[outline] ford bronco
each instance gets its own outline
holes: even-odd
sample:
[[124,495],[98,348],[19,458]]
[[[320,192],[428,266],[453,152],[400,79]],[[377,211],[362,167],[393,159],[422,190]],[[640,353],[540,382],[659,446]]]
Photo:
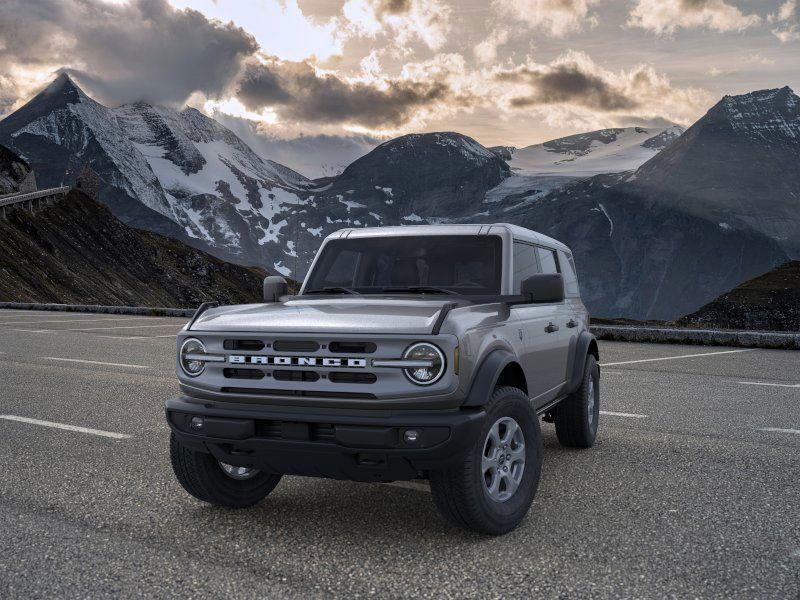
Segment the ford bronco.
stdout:
[[427,478],[439,513],[452,524],[490,534],[502,534],[515,528],[527,514],[538,486],[543,458],[539,419],[554,423],[557,439],[565,446],[587,448],[595,442],[599,415],[599,354],[580,295],[572,253],[564,244],[535,232],[508,224],[444,225],[348,229],[326,237],[298,294],[289,296],[286,280],[274,276],[264,279],[264,303],[221,307],[204,304],[177,337],[177,371],[182,395],[166,401],[166,417],[171,429],[171,460],[178,482],[195,498],[219,506],[237,508],[257,504],[274,489],[284,474],[376,482]]

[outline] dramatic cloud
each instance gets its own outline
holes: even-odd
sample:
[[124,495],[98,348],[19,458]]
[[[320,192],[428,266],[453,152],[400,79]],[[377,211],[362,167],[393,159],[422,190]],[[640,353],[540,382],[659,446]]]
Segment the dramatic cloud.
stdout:
[[722,32],[743,30],[761,22],[761,18],[755,14],[745,14],[738,8],[723,0],[638,0],[627,21],[628,26],[643,28],[660,35],[673,35],[678,28],[704,28]]
[[195,91],[212,97],[222,94],[239,72],[245,58],[257,51],[256,41],[243,30],[232,25],[209,20],[201,13],[191,10],[176,10],[164,0],[132,0],[128,3],[111,4],[102,0],[4,0],[0,5],[0,77],[14,77],[14,70],[31,69],[49,73],[55,68],[64,67],[79,75],[79,79],[104,100],[112,103],[144,99],[160,103],[182,103]]
[[569,33],[582,30],[585,26],[592,27],[598,24],[597,17],[589,12],[591,7],[597,4],[599,0],[516,0],[512,2],[505,0],[494,0],[492,6],[499,14],[510,17],[516,21],[524,23],[532,27],[541,28],[554,37],[561,37]]
[[450,89],[445,83],[433,80],[423,81],[407,79],[349,80],[332,73],[318,72],[309,62],[291,62],[269,57],[260,62],[249,64],[238,90],[238,99],[251,111],[271,109],[282,119],[316,123],[337,123],[355,125],[373,129],[392,129],[406,124],[450,97]]
[[428,48],[436,50],[445,43],[450,24],[451,8],[439,0],[346,0],[341,12],[352,30],[352,34],[376,38],[380,33],[390,36],[394,44],[402,48],[416,40],[423,42]]
[[498,47],[508,42],[509,36],[509,32],[507,29],[495,28],[490,33],[488,37],[477,45],[475,47],[473,51],[477,60],[482,63],[490,63],[496,60],[498,51]]
[[550,63],[541,64],[531,61],[509,68],[494,69],[494,79],[500,87],[494,93],[510,109],[522,110],[547,108],[556,119],[569,115],[581,115],[584,120],[594,115],[637,115],[642,119],[662,118],[682,122],[695,117],[700,108],[709,104],[708,94],[699,90],[674,88],[666,76],[659,74],[651,65],[638,65],[629,71],[613,72],[600,67],[586,53],[567,51]]
[[769,22],[777,26],[770,31],[783,43],[800,40],[800,16],[798,12],[798,0],[788,0],[781,5],[776,13],[772,13],[768,17]]

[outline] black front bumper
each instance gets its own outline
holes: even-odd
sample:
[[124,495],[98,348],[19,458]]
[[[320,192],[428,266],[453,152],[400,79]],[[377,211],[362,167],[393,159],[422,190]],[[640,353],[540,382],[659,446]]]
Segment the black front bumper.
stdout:
[[[172,430],[182,444],[211,454],[221,461],[238,466],[250,466],[268,472],[364,481],[412,480],[422,472],[446,468],[477,440],[485,415],[482,409],[439,411],[351,411],[307,412],[265,409],[250,405],[233,407],[226,403],[179,397],[166,401],[166,417]],[[417,431],[417,440],[413,443],[405,440],[407,430]]]

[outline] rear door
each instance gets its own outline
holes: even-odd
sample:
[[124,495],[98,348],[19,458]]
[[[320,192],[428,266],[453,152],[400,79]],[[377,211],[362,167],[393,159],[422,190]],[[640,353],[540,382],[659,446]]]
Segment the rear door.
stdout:
[[[531,336],[531,341],[541,348],[540,352],[547,355],[548,372],[542,376],[547,383],[548,393],[544,400],[548,400],[556,395],[567,380],[567,371],[572,337],[577,328],[570,327],[570,321],[573,316],[568,300],[557,303],[536,305],[540,308],[543,321],[541,328]],[[558,258],[556,251],[538,245],[536,249],[540,268],[543,273],[564,273]]]
[[[546,394],[553,385],[553,372],[557,367],[553,354],[548,351],[551,340],[546,336],[544,331],[551,318],[553,307],[534,304],[512,305],[511,310],[519,338],[520,359],[528,384],[530,398],[539,398]],[[534,274],[541,272],[536,246],[518,241],[514,241],[513,272],[513,294],[520,294],[522,281]]]

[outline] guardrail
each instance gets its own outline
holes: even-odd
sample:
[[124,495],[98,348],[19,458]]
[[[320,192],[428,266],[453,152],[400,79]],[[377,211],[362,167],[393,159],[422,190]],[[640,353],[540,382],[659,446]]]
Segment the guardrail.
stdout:
[[[50,201],[66,195],[72,187],[66,186],[52,188],[24,193],[15,193],[0,195],[0,217],[5,217],[5,208],[18,204],[30,203],[29,208],[33,208],[35,201],[39,200]],[[37,206],[40,203],[36,202]]]
[[625,326],[592,325],[591,330],[599,340],[675,344],[718,345],[757,348],[786,349],[793,349],[800,350],[800,332],[783,332],[699,329],[656,327]]

